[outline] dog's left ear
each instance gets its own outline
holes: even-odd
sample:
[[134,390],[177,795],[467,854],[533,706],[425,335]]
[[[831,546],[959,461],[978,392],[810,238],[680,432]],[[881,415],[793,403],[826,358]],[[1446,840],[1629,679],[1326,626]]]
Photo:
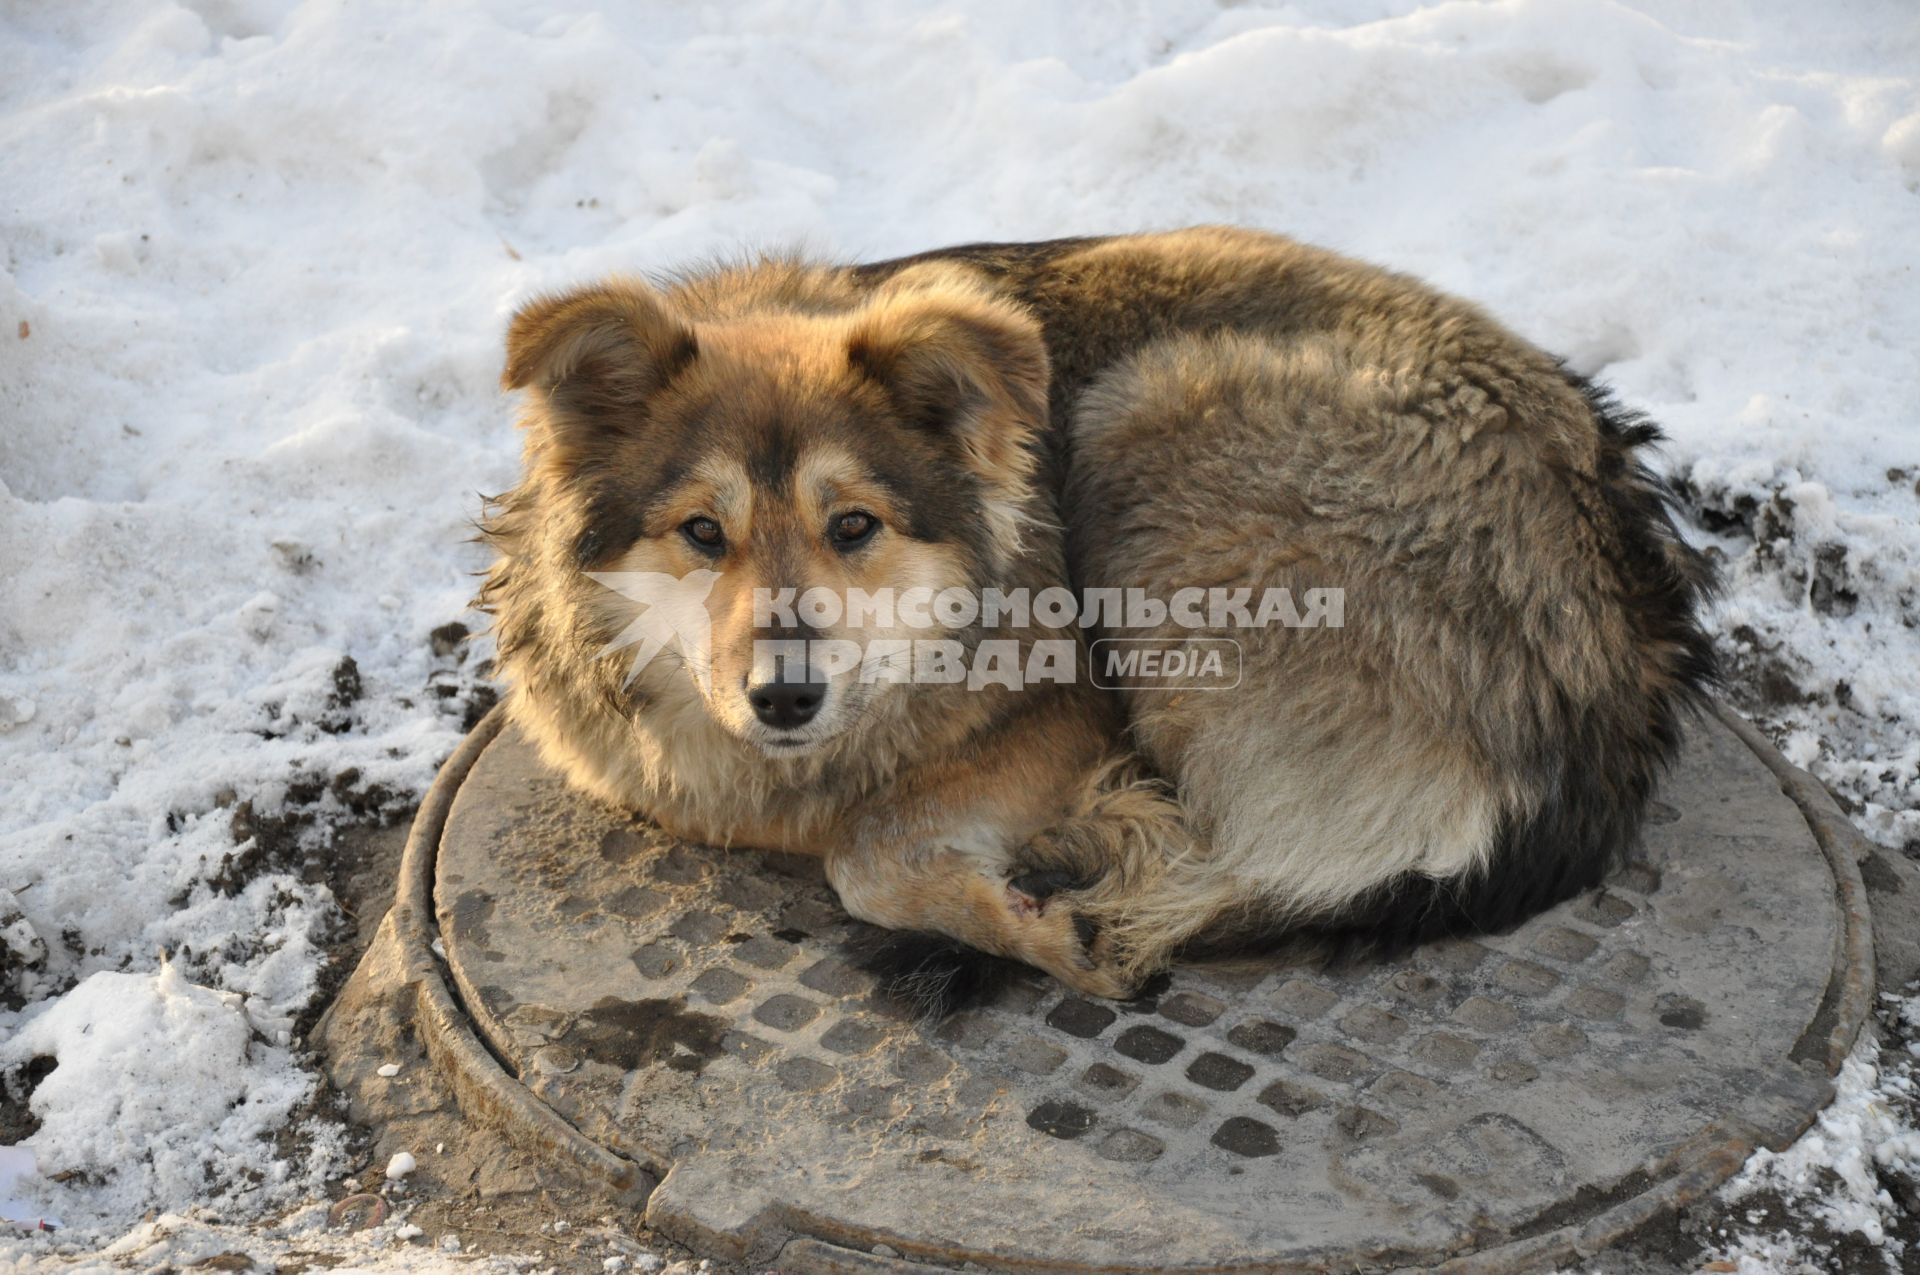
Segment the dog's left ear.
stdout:
[[537,388],[548,392],[557,408],[590,418],[619,417],[644,402],[696,358],[699,346],[693,330],[658,292],[639,280],[618,278],[570,292],[534,298],[516,313],[509,328],[502,384],[505,389]]
[[995,548],[1006,557],[1017,554],[1037,457],[1035,447],[1048,411],[1049,366],[1040,326],[1027,312],[1010,302],[970,292],[904,292],[875,301],[857,314],[847,345],[850,366],[885,389],[908,425],[947,437],[958,446],[969,469],[982,480]]

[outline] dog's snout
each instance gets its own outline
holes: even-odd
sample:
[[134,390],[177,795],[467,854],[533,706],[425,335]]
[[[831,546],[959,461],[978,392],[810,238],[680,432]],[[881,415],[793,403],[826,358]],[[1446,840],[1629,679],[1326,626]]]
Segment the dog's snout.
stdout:
[[751,687],[747,694],[757,717],[766,726],[784,729],[796,728],[809,722],[817,713],[825,698],[826,684],[821,682],[783,677]]

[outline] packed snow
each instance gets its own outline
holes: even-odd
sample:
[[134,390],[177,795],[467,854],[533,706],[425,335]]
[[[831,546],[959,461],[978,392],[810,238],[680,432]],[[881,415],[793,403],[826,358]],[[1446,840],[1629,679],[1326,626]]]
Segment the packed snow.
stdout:
[[[616,269],[658,270],[743,248],[800,246],[847,260],[955,242],[1233,222],[1272,228],[1416,273],[1479,302],[1659,419],[1672,434],[1665,460],[1727,568],[1729,592],[1714,617],[1743,705],[1848,802],[1858,824],[1883,846],[1920,851],[1920,20],[1903,0],[1825,6],[1771,0],[1633,5],[1607,0],[1222,4],[1215,0],[1144,0],[1122,7],[754,0],[727,7],[656,2],[561,12],[507,0],[366,8],[332,0],[68,0],[0,15],[0,964],[0,1066],[39,1128],[21,1144],[39,1164],[0,1196],[66,1222],[69,1243],[123,1234],[148,1214],[215,1205],[237,1219],[301,1202],[337,1155],[297,1026],[313,1006],[337,912],[316,857],[339,820],[405,811],[480,706],[484,649],[455,642],[484,553],[469,541],[482,498],[513,483],[518,442],[496,381],[505,319],[528,293]],[[1889,1206],[1857,1198],[1852,1163],[1914,1133],[1862,1120],[1818,1130],[1765,1172],[1837,1176],[1841,1224],[1868,1230]],[[1857,1058],[1842,1092],[1893,1111],[1889,1070]]]
[[[39,1082],[33,1098],[43,1123],[30,1142],[40,1166],[83,1167],[100,1177],[93,1190],[122,1217],[137,1216],[153,1198],[204,1202],[216,1207],[244,1206],[250,1194],[280,1199],[290,1185],[316,1191],[322,1183],[313,1170],[325,1159],[305,1153],[294,1163],[261,1139],[264,1131],[285,1126],[313,1088],[283,1046],[266,1043],[241,996],[187,983],[175,964],[163,963],[157,975],[97,971],[32,1017],[0,1046],[0,1069],[19,1069],[38,1056],[56,1058],[60,1064]],[[264,1170],[264,1182],[232,1171],[237,1164]]]

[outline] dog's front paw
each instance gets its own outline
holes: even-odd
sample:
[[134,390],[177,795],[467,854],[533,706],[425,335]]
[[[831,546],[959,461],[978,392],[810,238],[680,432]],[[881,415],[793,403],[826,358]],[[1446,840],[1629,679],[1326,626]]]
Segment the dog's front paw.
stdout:
[[1083,913],[1072,913],[1065,918],[1072,931],[1075,950],[1072,963],[1049,971],[1077,991],[1090,996],[1127,1001],[1138,994],[1144,976],[1119,958],[1095,921]]
[[1025,873],[1009,879],[1006,886],[1007,905],[1013,916],[1021,957],[1085,994],[1125,1000],[1134,994],[1139,979],[1119,957],[1118,950],[1084,894],[1085,883],[1067,874]]

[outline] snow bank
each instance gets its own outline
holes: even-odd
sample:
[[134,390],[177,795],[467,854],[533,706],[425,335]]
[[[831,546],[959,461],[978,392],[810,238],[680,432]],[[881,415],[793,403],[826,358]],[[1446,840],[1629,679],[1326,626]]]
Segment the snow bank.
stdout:
[[[744,246],[804,245],[852,259],[954,242],[1231,221],[1271,227],[1396,266],[1477,299],[1668,425],[1670,460],[1730,562],[1732,591],[1717,621],[1756,708],[1891,846],[1920,838],[1920,631],[1913,612],[1920,558],[1919,287],[1920,112],[1912,10],[1898,0],[1836,8],[1769,1],[1634,6],[1610,0],[1220,6],[1215,0],[1147,0],[1108,15],[1014,3],[755,0],[729,7],[647,3],[553,13],[503,0],[365,9],[335,0],[73,0],[9,8],[0,29],[0,792],[0,1003],[80,1015],[102,971],[149,971],[164,947],[187,975],[285,1017],[309,1004],[332,923],[324,828],[350,808],[404,807],[462,732],[485,654],[450,644],[484,554],[466,542],[482,494],[513,482],[517,441],[495,381],[505,317],[528,292],[612,269],[660,269]],[[286,1052],[257,1046],[235,1073],[262,1096],[306,1083]],[[216,1191],[270,1163],[235,1143]],[[146,1182],[178,1207],[204,1192],[171,1172]],[[101,1217],[132,1200],[114,1187],[67,1212]]]
[[[58,1217],[70,1226],[124,1221],[172,1201],[200,1201],[217,1207],[288,1199],[288,1186],[318,1187],[274,1142],[291,1131],[318,1082],[293,1068],[285,1049],[265,1043],[240,996],[187,983],[169,963],[154,976],[100,972],[27,1018],[0,1048],[0,1068],[17,1068],[39,1058],[58,1064],[37,1085],[29,1105],[41,1128],[24,1143],[36,1158],[39,1178],[22,1178],[15,1189],[45,1202],[35,1215]],[[330,1141],[330,1131],[316,1126],[309,1133]],[[62,1188],[61,1179],[82,1184],[79,1190]]]

